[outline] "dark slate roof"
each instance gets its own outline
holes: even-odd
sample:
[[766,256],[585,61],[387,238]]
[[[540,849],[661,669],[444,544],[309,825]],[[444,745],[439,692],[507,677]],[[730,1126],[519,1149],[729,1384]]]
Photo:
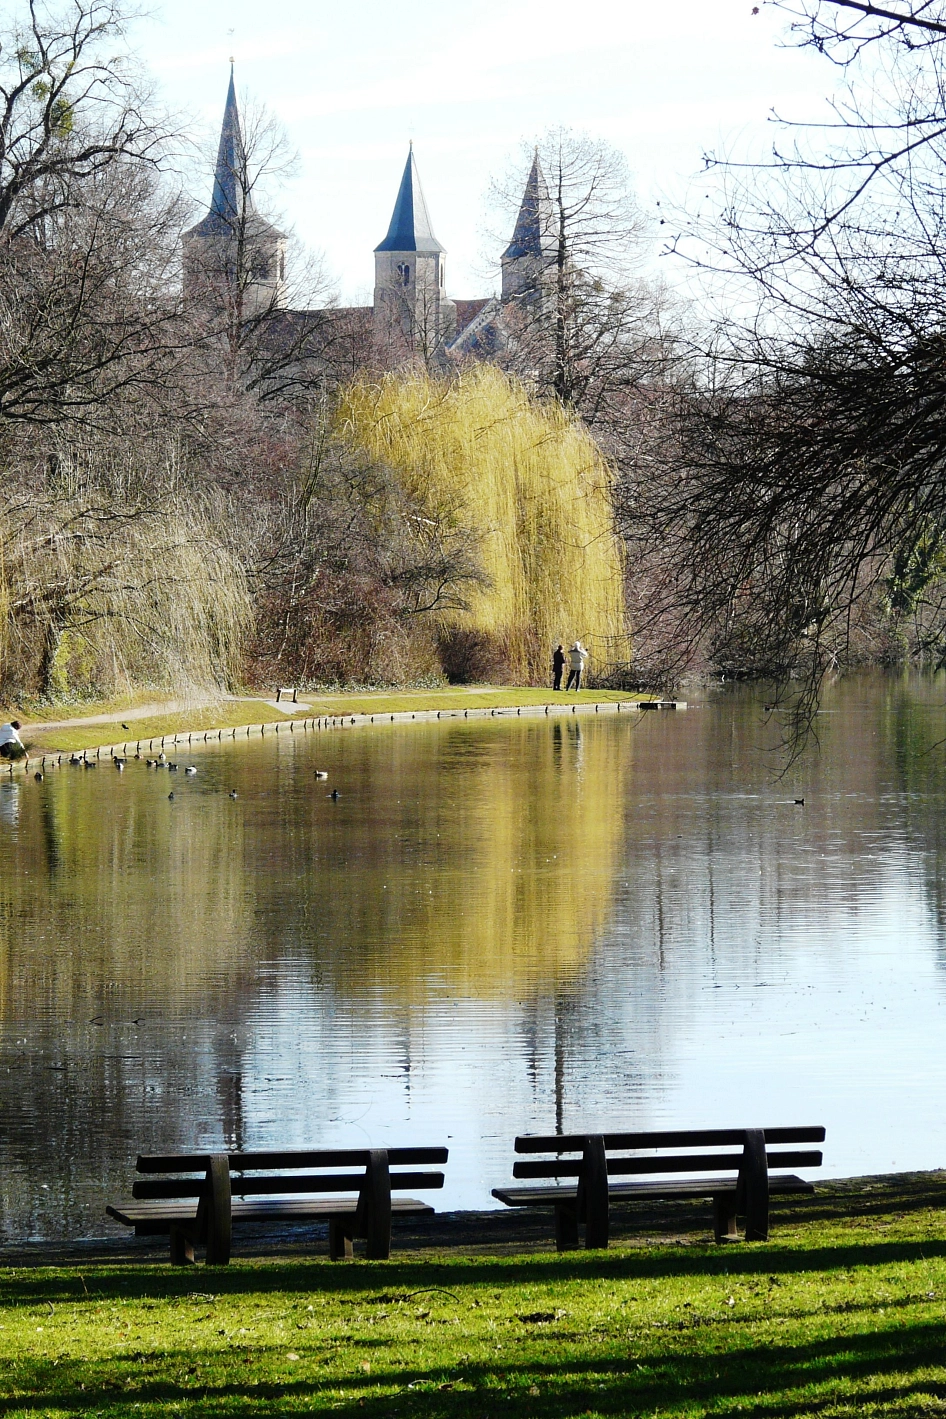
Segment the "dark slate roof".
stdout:
[[385,239],[374,249],[378,252],[443,252],[444,248],[439,243],[434,235],[411,146],[401,182],[389,228]]
[[536,153],[525,189],[522,202],[511,242],[503,254],[504,259],[528,256],[550,256],[554,250],[554,239],[552,235],[552,209],[547,184]]
[[217,156],[213,192],[207,216],[185,234],[200,236],[226,235],[242,222],[248,233],[256,236],[270,234],[278,237],[283,235],[256,213],[251,192],[245,188],[246,162],[235,89],[233,69],[232,65]]

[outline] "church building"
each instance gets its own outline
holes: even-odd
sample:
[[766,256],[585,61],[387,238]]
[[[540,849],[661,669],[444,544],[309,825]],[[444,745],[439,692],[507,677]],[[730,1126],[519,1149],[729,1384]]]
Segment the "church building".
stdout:
[[[358,325],[370,337],[375,360],[392,366],[413,355],[434,363],[462,357],[487,358],[501,349],[508,338],[506,315],[511,307],[542,303],[556,258],[551,201],[537,153],[529,175],[512,238],[501,258],[502,284],[499,298],[456,300],[447,294],[446,251],[435,236],[411,143],[386,236],[374,249],[375,271],[373,306],[333,313]],[[204,304],[239,321],[271,317],[280,328],[302,330],[330,312],[291,310],[287,296],[286,236],[256,211],[231,67],[210,207],[206,216],[182,235],[184,294],[188,302]]]

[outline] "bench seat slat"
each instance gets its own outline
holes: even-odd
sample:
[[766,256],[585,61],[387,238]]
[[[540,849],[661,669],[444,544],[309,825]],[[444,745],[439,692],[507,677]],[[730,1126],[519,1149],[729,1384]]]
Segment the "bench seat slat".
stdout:
[[[234,1198],[232,1205],[233,1222],[269,1222],[336,1219],[355,1215],[358,1199],[336,1197],[315,1199],[305,1198],[267,1199],[244,1201]],[[196,1220],[197,1204],[185,1202],[132,1202],[106,1206],[106,1214],[127,1226],[132,1226],[142,1234],[159,1235],[167,1233],[172,1223],[190,1222]],[[391,1198],[392,1215],[431,1215],[435,1209],[414,1197]]]
[[[709,1129],[703,1130],[623,1133],[603,1133],[604,1145],[607,1150],[622,1149],[681,1148],[728,1146],[742,1147],[745,1136],[745,1129]],[[588,1135],[572,1135],[518,1136],[515,1141],[516,1153],[571,1152],[582,1152]],[[766,1144],[816,1143],[825,1141],[826,1131],[823,1126],[767,1128],[763,1130]]]
[[[366,1167],[369,1160],[369,1149],[315,1150],[310,1149],[229,1153],[228,1157],[231,1171],[262,1169],[297,1169],[315,1167]],[[208,1166],[209,1154],[203,1153],[170,1155],[139,1155],[135,1168],[140,1172],[166,1173],[184,1171],[204,1171]],[[446,1163],[449,1150],[445,1147],[399,1147],[386,1150],[390,1166]]]
[[[637,1182],[610,1184],[608,1190],[609,1202],[668,1199],[679,1197],[708,1198],[736,1194],[738,1179],[734,1174],[731,1178],[710,1177],[662,1182]],[[551,1206],[565,1202],[574,1202],[577,1197],[577,1186],[562,1186],[493,1188],[492,1195],[509,1206]],[[794,1175],[769,1177],[769,1194],[813,1193],[815,1185]]]
[[[696,1169],[730,1171],[739,1164],[739,1154],[720,1154],[672,1155],[656,1157],[607,1159],[607,1171],[609,1175],[657,1174],[692,1171]],[[574,1161],[515,1161],[513,1168],[514,1178],[580,1177],[581,1162],[576,1158]],[[766,1153],[768,1167],[819,1167],[822,1163],[821,1151],[804,1152],[796,1150],[777,1153]]]
[[[348,1190],[359,1191],[364,1181],[364,1174],[347,1175],[343,1174],[299,1175],[284,1177],[246,1177],[231,1173],[231,1187],[234,1195],[241,1196],[287,1193],[325,1193]],[[202,1196],[206,1186],[205,1177],[188,1179],[156,1180],[144,1180],[133,1183],[132,1194],[135,1199],[170,1199]],[[442,1188],[444,1184],[444,1173],[390,1173],[391,1189],[427,1189]]]

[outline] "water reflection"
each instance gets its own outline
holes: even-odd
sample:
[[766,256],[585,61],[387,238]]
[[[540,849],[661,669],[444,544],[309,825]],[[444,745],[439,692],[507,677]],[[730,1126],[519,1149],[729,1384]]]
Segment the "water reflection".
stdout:
[[684,714],[465,723],[275,737],[201,753],[195,779],[145,769],[59,769],[44,781],[0,782],[0,1063],[7,1085],[0,1093],[0,1225],[5,1236],[104,1233],[103,1195],[123,1189],[137,1148],[447,1139],[452,1153],[443,1205],[482,1205],[508,1171],[511,1136],[527,1127],[825,1121],[833,1172],[939,1164],[946,1131],[940,1120],[943,910],[944,697],[939,683],[873,680],[843,686],[818,722],[821,747],[777,779],[779,726],[746,694]]

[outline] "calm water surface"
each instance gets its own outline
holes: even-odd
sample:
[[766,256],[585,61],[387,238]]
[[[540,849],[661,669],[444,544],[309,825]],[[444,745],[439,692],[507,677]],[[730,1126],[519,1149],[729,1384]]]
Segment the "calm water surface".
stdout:
[[668,714],[434,724],[272,737],[193,754],[197,777],[107,766],[0,783],[0,1241],[111,1234],[103,1203],[124,1194],[138,1149],[448,1142],[452,1153],[438,1207],[489,1206],[489,1188],[508,1179],[515,1132],[578,1128],[825,1123],[827,1173],[838,1175],[946,1164],[946,890],[946,682],[853,681],[831,695],[818,722],[820,744],[779,780],[778,726],[747,693]]

